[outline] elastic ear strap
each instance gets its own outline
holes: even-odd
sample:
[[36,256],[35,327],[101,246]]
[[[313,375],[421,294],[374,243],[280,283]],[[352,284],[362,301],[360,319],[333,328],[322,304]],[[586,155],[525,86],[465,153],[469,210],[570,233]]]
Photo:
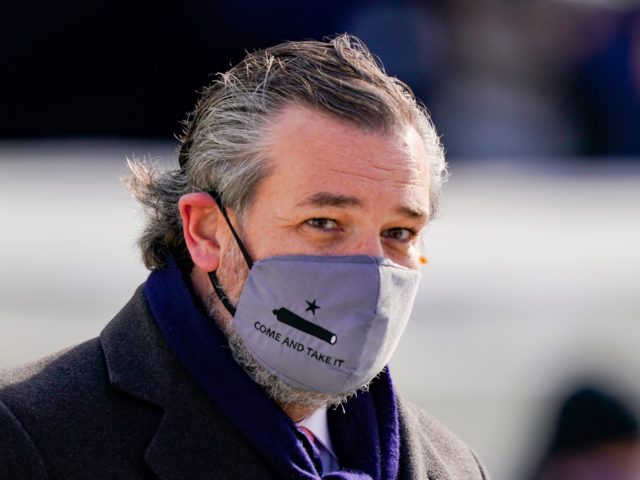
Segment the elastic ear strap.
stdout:
[[[228,216],[226,209],[223,204],[221,196],[215,191],[208,192],[214,199],[231,231],[240,250],[250,270],[253,266],[253,262],[251,258],[234,228]],[[235,316],[236,311],[236,307],[232,304],[221,285],[215,271],[207,272],[215,292],[222,303],[232,317]]]
[[232,317],[235,316],[236,310],[235,306],[231,303],[219,282],[215,271],[211,271],[213,272],[208,272],[208,274],[215,292],[221,301],[224,306],[228,311]]
[[221,197],[217,191],[210,191],[209,193],[213,198],[221,211],[231,231],[242,254],[250,270],[253,266],[253,261],[250,256],[229,219],[226,209],[223,204]]

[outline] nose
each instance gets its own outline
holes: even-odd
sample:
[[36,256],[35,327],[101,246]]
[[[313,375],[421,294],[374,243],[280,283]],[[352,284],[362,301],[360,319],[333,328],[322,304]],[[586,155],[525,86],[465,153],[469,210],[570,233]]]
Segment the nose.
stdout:
[[379,257],[384,257],[384,250],[379,232],[367,230],[367,231],[354,232],[352,239],[344,246],[347,251],[343,254],[350,255],[363,255]]

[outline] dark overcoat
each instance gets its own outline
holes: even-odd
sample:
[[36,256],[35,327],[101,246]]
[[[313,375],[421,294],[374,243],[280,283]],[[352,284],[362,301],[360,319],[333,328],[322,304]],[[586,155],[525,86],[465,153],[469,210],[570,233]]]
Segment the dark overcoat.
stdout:
[[[78,479],[233,479],[276,479],[268,465],[216,405],[187,373],[168,346],[154,323],[141,287],[129,302],[105,328],[99,337],[45,358],[31,365],[0,374],[0,480]],[[400,479],[461,480],[487,479],[487,474],[471,450],[441,425],[414,406],[400,399],[401,444]]]

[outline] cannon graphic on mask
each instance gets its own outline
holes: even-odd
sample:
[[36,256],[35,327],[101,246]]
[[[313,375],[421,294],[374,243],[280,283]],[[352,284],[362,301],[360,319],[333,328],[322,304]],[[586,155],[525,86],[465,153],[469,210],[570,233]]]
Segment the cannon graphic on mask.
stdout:
[[277,320],[303,332],[313,336],[333,345],[337,342],[337,335],[334,333],[314,323],[308,321],[287,309],[285,308],[280,308],[278,309],[274,309],[272,313],[276,316]]

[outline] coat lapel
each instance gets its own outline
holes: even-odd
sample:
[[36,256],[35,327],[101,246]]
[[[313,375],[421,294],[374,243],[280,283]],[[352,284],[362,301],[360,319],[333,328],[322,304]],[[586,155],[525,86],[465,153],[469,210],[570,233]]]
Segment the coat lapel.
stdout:
[[273,478],[266,468],[265,464],[249,444],[231,423],[204,394],[194,382],[184,382],[177,387],[174,396],[167,405],[160,425],[145,454],[145,460],[157,476],[164,480],[180,479],[191,480],[212,478],[252,478],[269,479]]
[[168,347],[152,319],[143,290],[139,288],[131,300],[104,330],[100,337],[109,373],[109,381],[113,387],[152,404],[164,410],[161,421],[143,456],[151,469],[161,480],[221,478],[251,478],[272,479],[265,463],[235,427],[180,365],[179,361]]
[[399,480],[485,480],[489,478],[486,471],[472,451],[456,437],[438,422],[414,406],[399,399],[398,404],[401,440],[401,451]]

